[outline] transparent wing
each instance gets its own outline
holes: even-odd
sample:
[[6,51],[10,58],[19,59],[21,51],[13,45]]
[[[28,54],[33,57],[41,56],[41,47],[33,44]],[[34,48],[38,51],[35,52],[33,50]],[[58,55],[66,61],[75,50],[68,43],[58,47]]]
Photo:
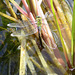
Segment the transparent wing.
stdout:
[[[11,32],[14,32],[10,35],[12,36],[26,36],[34,34],[38,31],[37,30],[29,21],[22,21],[22,23],[11,23],[6,26],[13,27],[17,29]],[[23,31],[24,31],[24,34],[20,32]],[[13,29],[14,28],[12,28],[12,29]]]
[[13,32],[11,35],[12,36],[25,36],[25,37],[36,33],[38,31],[35,29],[31,30],[33,29],[26,30],[22,30],[25,32],[23,33],[21,32],[22,28],[18,30]]
[[[42,25],[47,25],[48,22],[48,24],[51,30],[56,31],[57,31],[57,27],[55,19],[52,13],[51,14],[48,12],[45,13],[45,18],[41,18],[42,20]],[[60,24],[60,29],[62,30],[66,28],[67,28],[67,26],[62,24]],[[33,23],[34,22],[29,19],[29,22],[32,24],[37,24],[37,21],[36,21]],[[46,20],[47,22],[47,23],[43,22]],[[54,24],[53,25],[53,23],[54,23]]]
[[[33,23],[30,19],[29,22],[25,21],[22,22],[24,23],[12,23],[7,25],[10,27],[14,27],[19,28],[10,35],[12,36],[26,36],[34,34],[37,32],[37,29],[33,27],[33,26],[32,22]],[[61,45],[58,35],[54,32],[57,31],[57,27],[56,29],[52,29],[51,27],[53,26],[50,24],[50,29],[52,30],[52,33],[55,40],[56,44],[61,46]],[[51,20],[49,19],[54,20],[53,17],[52,13],[50,16],[47,12],[48,16],[47,14],[45,19],[48,21],[49,21]],[[60,29],[62,30],[66,28],[67,27],[63,27],[63,28]],[[21,32],[23,29],[24,33],[24,34]],[[37,25],[37,21],[35,21],[34,24],[36,23]],[[43,23],[41,24],[45,25],[47,24]],[[44,21],[44,19],[41,20]]]
[[62,47],[62,44],[61,44],[59,36],[58,37],[57,32],[54,32],[52,31],[53,36],[56,43],[58,47]]
[[[31,24],[32,25],[36,24],[37,26],[37,22],[36,20],[33,24],[33,21],[29,19],[27,20],[29,21],[24,21],[21,23],[11,23],[6,26],[13,27],[19,27],[20,28],[28,26]],[[48,20],[47,21],[50,27],[50,29],[54,30],[58,30],[57,29],[54,24],[53,26],[50,22],[52,20],[54,23],[54,18],[52,14],[49,15],[48,11],[45,16],[46,17],[42,19],[42,25],[48,25],[44,23],[44,20]],[[61,30],[65,28],[66,28],[66,26],[64,27],[62,24],[63,28],[62,26]],[[55,28],[54,29],[54,27],[55,27]]]
[[[37,31],[38,30],[31,25],[27,25],[29,26],[20,27],[13,31],[14,32],[10,35],[13,36],[28,36],[36,33]],[[22,32],[23,30],[23,34]]]
[[25,27],[25,26],[19,23],[9,23],[11,24],[7,24],[7,26],[12,27]]
[[13,23],[7,24],[7,26],[12,27],[19,27],[19,28],[28,26],[30,24],[26,21],[25,21],[21,23]]

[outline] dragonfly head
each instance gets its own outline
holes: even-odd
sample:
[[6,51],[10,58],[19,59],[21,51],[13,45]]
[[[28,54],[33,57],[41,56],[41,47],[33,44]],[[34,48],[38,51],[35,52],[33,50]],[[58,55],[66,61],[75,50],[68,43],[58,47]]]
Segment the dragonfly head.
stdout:
[[38,16],[37,15],[36,20],[41,20],[41,18],[42,17]]

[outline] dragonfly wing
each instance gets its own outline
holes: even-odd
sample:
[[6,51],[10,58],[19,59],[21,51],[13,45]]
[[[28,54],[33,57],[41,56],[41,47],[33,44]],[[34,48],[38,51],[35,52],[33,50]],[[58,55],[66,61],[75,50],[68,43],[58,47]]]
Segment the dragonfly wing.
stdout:
[[18,28],[22,27],[26,27],[20,23],[9,23],[11,24],[7,24],[7,26],[12,27],[20,27]]
[[[32,26],[28,26],[26,27],[20,28],[15,31],[10,35],[13,36],[25,36],[25,37],[36,33],[37,31],[37,29]],[[23,30],[24,33],[22,33]]]
[[56,33],[52,31],[53,36],[58,47],[62,47],[60,40],[60,39]]
[[16,27],[20,28],[28,26],[30,24],[26,21],[21,22],[23,23],[13,23],[7,24],[7,26],[12,27]]

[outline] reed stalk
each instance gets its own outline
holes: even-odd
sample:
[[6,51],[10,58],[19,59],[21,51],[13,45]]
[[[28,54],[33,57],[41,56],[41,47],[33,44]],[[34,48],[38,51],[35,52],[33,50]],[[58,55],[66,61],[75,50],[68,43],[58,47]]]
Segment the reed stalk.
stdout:
[[53,5],[53,0],[50,0],[51,4],[52,11],[56,21],[59,33],[59,34],[61,41],[63,49],[64,54],[69,68],[73,68],[72,67],[68,58],[67,51],[68,51],[64,43],[64,42],[61,32],[57,19],[55,13]]
[[[66,27],[63,29],[63,26],[59,18],[58,15],[55,9],[55,14],[58,22],[58,21],[62,34],[62,35],[64,39],[64,42],[67,49],[67,50],[69,50],[69,51],[67,51],[68,57],[69,58],[69,61],[71,59],[71,54],[69,49],[70,49],[70,41],[68,41],[69,39],[67,38],[65,31],[64,31]],[[50,6],[50,3],[48,3],[48,6]],[[56,20],[54,24],[56,25]],[[59,34],[58,33],[56,33],[59,36]],[[51,24],[54,25],[50,22]],[[58,28],[56,27],[56,29]],[[49,8],[51,10],[51,9]],[[46,5],[47,5],[47,4]],[[47,7],[47,6],[46,6]],[[54,27],[54,26],[53,27]],[[54,28],[53,28],[54,29]],[[60,37],[59,37],[60,38]],[[71,62],[71,61],[70,61]]]
[[20,57],[20,64],[19,75],[25,75],[26,68],[26,64],[25,55],[25,50],[24,47],[23,49],[21,45],[21,50],[20,54],[21,52]]
[[29,49],[29,50],[33,55],[35,58],[38,58],[35,52],[31,47],[26,44],[27,49]]
[[26,56],[27,60],[26,61],[29,68],[32,74],[33,75],[37,75],[36,71],[32,62],[30,59],[30,57],[27,52],[26,50]]
[[[74,65],[75,67],[75,46],[74,48],[75,42],[74,43],[75,38],[74,40],[75,36],[74,38],[75,30],[74,32],[75,28],[75,21],[74,23],[75,15],[75,9],[74,11],[75,7],[75,0],[74,0],[73,17],[73,22],[72,20],[72,16],[68,7],[64,0],[60,0],[61,2],[61,3],[63,10],[61,8],[59,4],[58,0],[47,0],[48,5],[47,8],[49,5],[50,10],[49,13],[50,15],[53,11],[54,18],[53,19],[53,23],[50,17],[49,21],[51,22],[47,22],[47,20],[46,20],[43,12],[40,5],[42,1],[43,0],[39,1],[37,0],[33,1],[35,0],[30,0],[30,4],[31,2],[30,6],[32,6],[31,11],[30,10],[26,2],[26,0],[22,0],[22,2],[26,10],[25,12],[14,0],[10,0],[10,2],[14,4],[17,9],[24,15],[24,19],[25,18],[28,20],[29,17],[33,24],[34,22],[35,24],[35,17],[38,16],[39,16],[45,20],[41,21],[47,25],[43,25],[42,23],[42,28],[41,33],[42,31],[42,37],[41,37],[43,45],[47,52],[50,56],[52,59],[54,63],[60,70],[64,75],[65,72],[65,75],[69,75],[68,74],[64,68],[65,68],[65,65],[63,60],[62,59],[58,49],[57,46],[56,47],[56,49],[54,50],[50,48],[54,44],[56,45],[55,42],[50,29],[48,23],[51,23],[54,27],[54,28],[58,27],[57,28],[59,32],[59,34],[61,41],[62,45],[64,54],[69,68],[72,68],[70,59],[71,59],[70,57],[72,56],[72,65]],[[31,49],[31,52],[34,53],[34,51],[32,51],[32,49],[26,44],[26,37],[22,37],[21,39],[19,38],[17,38],[21,40],[21,44],[20,59],[20,67],[19,74],[21,75],[25,75],[26,73],[26,66],[27,64],[32,74],[33,75],[37,75],[35,68],[33,64],[34,64],[41,70],[45,72],[45,70],[48,75],[49,75],[53,74],[51,75],[58,75],[51,69],[53,68],[49,67],[49,65],[44,58],[36,42],[33,38],[30,39],[34,46],[36,50],[36,51],[37,55],[35,56],[36,58],[38,54],[38,56],[42,64],[42,66],[45,68],[42,68],[40,64],[38,64],[32,57],[31,58],[27,52],[26,47],[30,49]],[[17,17],[12,8],[8,0],[5,0],[9,10],[11,11],[11,13],[14,17],[14,18],[9,16],[5,14],[0,12],[0,16],[1,15],[11,20],[16,22],[20,22],[18,19],[17,21]],[[70,52],[70,48],[67,46],[70,46],[69,42],[71,39],[71,53]],[[65,30],[64,31],[60,30],[64,27],[61,25],[64,25]],[[71,27],[72,29],[72,40],[71,37]],[[54,11],[53,3],[54,1],[55,9]],[[34,26],[37,27],[36,23]],[[65,37],[68,36],[68,39]],[[44,10],[43,8],[44,12],[47,12]],[[31,28],[33,28],[32,25]],[[57,26],[54,25],[56,24]],[[51,6],[50,4],[51,2]],[[26,12],[27,10],[27,14]],[[68,24],[67,22],[68,20]],[[43,36],[43,40],[42,38]],[[69,55],[71,54],[71,56]],[[68,28],[65,28],[66,27]]]
[[57,0],[53,0],[55,6],[57,10],[57,12],[61,21],[61,22],[64,26],[65,27],[66,25],[67,28],[65,30],[67,35],[70,41],[71,39],[71,31],[68,24],[64,14]]
[[72,33],[71,46],[71,53],[72,61],[72,65],[75,66],[75,0],[74,1],[73,13],[72,24]]
[[35,54],[34,50],[27,44],[26,43],[27,50],[28,50],[34,54]]
[[43,2],[47,2],[48,6],[49,7],[51,12],[52,12],[51,7],[49,0],[43,0]]
[[1,12],[0,11],[0,15],[5,17],[6,18],[7,18],[13,21],[18,22],[18,20],[12,17],[5,14]]
[[42,55],[35,41],[36,40],[31,39],[32,42],[35,48],[39,58],[42,64],[48,75],[53,74],[57,74],[55,73],[54,72],[48,65]]
[[0,27],[0,29],[8,31],[6,28]]
[[36,23],[35,25],[35,20],[33,16],[28,7],[26,1],[22,0],[24,1],[22,1],[27,12],[27,13],[17,4],[14,0],[10,0],[11,3],[23,14],[26,18],[30,18],[30,19],[34,25],[34,27],[37,27]]
[[12,7],[9,2],[9,0],[5,0],[7,6],[12,16],[16,19],[17,19],[17,16],[14,11]]
[[67,21],[70,28],[71,30],[72,28],[72,15],[69,8],[68,7],[68,6],[65,1],[61,0],[60,0],[61,4],[63,10]]
[[27,17],[29,15],[17,4],[14,0],[10,0],[11,3],[23,14]]
[[[59,62],[55,56],[53,50],[50,49],[46,44],[42,38],[42,42],[47,52],[50,56],[52,59],[52,60],[57,67],[57,69],[58,67],[63,74],[65,73],[65,75],[68,75],[65,69]],[[59,60],[61,60],[60,57]]]
[[[35,0],[26,0],[27,3],[30,3],[28,5],[30,9],[30,10],[35,18],[36,18],[37,14],[37,9],[36,11],[37,5],[37,1]],[[33,8],[34,6],[34,10]]]
[[40,64],[31,57],[29,58],[34,64],[35,65],[40,69],[40,70],[45,72],[45,69],[43,67],[42,68]]
[[[55,9],[56,18],[57,18],[58,24],[59,24],[61,31],[63,37],[65,42],[66,42],[66,44],[68,47],[70,49],[71,44],[70,44],[70,40],[67,38],[66,32],[65,32],[65,29],[68,28],[65,26],[64,28],[63,25],[60,20],[59,18],[58,15]],[[70,51],[70,50],[69,50]],[[69,54],[70,54],[70,53]]]
[[[70,44],[70,41],[68,41],[70,39],[66,38],[67,37],[65,31],[64,31],[66,27],[64,29],[62,23],[60,22],[60,20],[56,11],[55,9],[55,12],[62,34],[62,35],[64,39],[65,40],[69,48],[70,48],[70,45],[72,45]],[[57,30],[56,22],[54,18],[54,16],[51,17],[49,17],[49,15],[48,15],[48,18],[47,18],[48,20],[47,20],[48,21],[48,24],[51,24],[52,27],[50,27],[52,30]],[[44,6],[47,8],[42,7],[43,8],[43,12],[46,9],[47,11],[44,12],[45,13],[48,11],[48,12],[51,15],[52,13],[51,11],[48,10],[51,10],[50,8],[48,9],[48,6],[50,6],[50,3],[46,4],[46,2],[44,2],[45,0],[43,2],[44,2],[44,4],[45,4]],[[47,6],[47,5],[49,5]],[[43,5],[42,5],[43,6]],[[46,6],[45,5],[46,5]]]
[[[41,7],[46,17],[45,17],[48,23],[49,24],[51,24],[52,27],[53,25],[52,30],[55,30],[56,29],[55,20],[52,13],[48,7],[46,2],[44,1],[46,0],[43,0],[43,4],[42,2]],[[49,26],[50,28],[51,30],[51,27]]]
[[34,18],[32,13],[31,13],[27,4],[26,0],[22,0],[22,2],[28,14],[28,18],[30,18],[30,20],[31,20],[34,27],[36,28],[37,26],[35,23],[35,18]]
[[21,41],[21,45],[20,56],[20,64],[19,75],[25,75],[27,73],[25,72],[27,67],[26,66],[27,63],[26,58],[26,49],[25,44],[26,46],[25,42],[26,44],[26,39],[24,37]]
[[[63,64],[65,62],[62,59],[60,54],[58,48],[56,47],[56,50],[54,50],[55,55],[60,63],[64,66],[65,64]],[[46,35],[44,35],[45,39],[47,39],[48,37],[50,37],[50,39],[54,45],[55,44],[53,37],[50,35],[48,37],[46,37],[47,36],[47,34]],[[49,42],[49,40],[45,40]],[[59,59],[61,59],[61,61]],[[49,31],[48,29],[47,30]],[[47,26],[47,25],[46,25]],[[46,27],[45,28],[46,28]],[[49,28],[49,27],[48,27]],[[44,32],[45,33],[45,32]],[[51,33],[52,34],[52,33]],[[48,45],[49,46],[49,45]]]

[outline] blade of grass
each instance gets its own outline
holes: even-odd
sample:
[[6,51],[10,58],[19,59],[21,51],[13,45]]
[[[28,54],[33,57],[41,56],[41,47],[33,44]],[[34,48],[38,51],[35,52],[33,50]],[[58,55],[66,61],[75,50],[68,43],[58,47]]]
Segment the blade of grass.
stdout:
[[36,71],[32,62],[30,59],[29,55],[28,54],[26,50],[26,56],[27,60],[26,60],[29,68],[32,74],[33,75],[37,75]]
[[38,65],[40,64],[36,61],[31,57],[29,58],[40,70],[45,71],[41,66],[42,65]]
[[[47,52],[50,56],[52,59],[54,63],[57,67],[57,69],[58,67],[63,74],[65,73],[65,75],[68,75],[65,69],[64,68],[59,62],[55,56],[53,50],[49,48],[46,44],[42,38],[43,47],[44,46]],[[60,57],[59,60],[61,60]]]
[[71,31],[68,24],[64,14],[60,6],[58,1],[57,0],[53,0],[55,7],[57,10],[57,12],[61,21],[61,22],[64,26],[65,27],[66,25],[65,32],[66,30],[66,35],[67,35],[69,40],[71,40]]
[[[63,28],[62,23],[61,23],[57,13],[55,9],[55,15],[56,13],[57,20],[61,29],[63,29],[63,30],[61,30],[63,38],[64,38],[64,42],[66,46],[66,49],[67,47],[69,51],[67,51],[67,53],[70,60],[71,58],[71,56],[70,58],[71,54],[70,50],[69,50],[71,46],[70,41],[68,41],[68,39],[64,30],[66,30],[64,29]],[[60,36],[58,35],[60,34],[56,33],[58,36]],[[47,4],[50,6],[50,3]],[[53,22],[55,25],[57,24]],[[47,5],[46,2],[45,4]],[[49,9],[51,10],[50,7]],[[50,23],[53,25],[51,22]],[[52,18],[51,17],[51,19],[52,19]],[[56,21],[55,20],[55,22],[56,22]],[[53,27],[53,29],[54,29],[54,28]],[[56,27],[56,29],[57,29],[57,28]],[[59,37],[59,38],[60,38],[61,37]],[[59,62],[60,62],[60,61],[59,60]],[[62,64],[62,63],[61,62],[61,64]]]
[[48,65],[42,55],[37,45],[35,40],[31,39],[32,42],[34,46],[39,57],[43,66],[46,70],[47,74],[52,74],[50,73],[54,74],[53,73],[55,74],[52,69],[48,67]]
[[[26,0],[28,1],[30,10],[35,18],[36,18],[37,14],[37,9],[36,11],[37,5],[36,0]],[[21,0],[23,1],[25,0]]]
[[53,0],[50,0],[52,10],[54,17],[56,21],[57,26],[59,33],[60,38],[62,45],[64,54],[69,68],[73,68],[72,67],[68,58],[67,54],[67,50],[65,46],[63,38],[61,32],[57,19],[55,13],[53,5]]
[[[48,23],[51,24],[52,27],[50,27],[53,30],[57,29],[56,22],[53,16],[52,17],[49,17],[49,15],[51,15],[52,14],[51,11],[49,11],[50,8],[49,9],[47,9],[48,8],[48,6],[50,6],[50,3],[47,4],[46,2],[44,2],[44,0],[43,1],[44,2],[44,7],[43,8],[44,11],[46,9],[45,14],[48,11],[48,14],[50,14],[48,15],[49,19],[48,19]],[[57,13],[55,9],[55,12],[60,28],[64,30],[61,30],[63,37],[66,42],[69,48],[71,45],[70,45],[70,42],[68,41],[68,38],[66,38],[67,37],[65,31],[64,31],[65,29],[63,29],[63,26],[59,18]],[[46,8],[44,8],[45,6]],[[47,6],[47,5],[49,5]],[[41,5],[42,5],[42,4]],[[45,5],[46,5],[46,6]]]
[[70,29],[72,29],[72,15],[69,8],[68,7],[68,6],[65,1],[61,0],[60,0],[62,8],[64,12],[67,22],[69,23]]
[[27,17],[29,15],[17,4],[14,0],[10,0],[11,3],[23,14]]
[[18,20],[12,17],[5,14],[1,12],[0,11],[0,15],[5,17],[13,21],[18,22]]
[[5,0],[7,6],[12,16],[17,19],[17,17],[12,7],[9,2],[9,0]]
[[7,29],[0,26],[0,29],[8,31]]
[[31,39],[32,42],[35,48],[39,58],[42,64],[48,75],[53,74],[57,75],[56,74],[55,72],[54,74],[54,72],[48,65],[42,55],[35,41],[36,40]]
[[26,58],[27,60],[26,55],[26,40],[23,36],[21,39],[21,44],[20,57],[20,64],[19,75],[25,75],[26,74],[25,70],[26,72],[26,63],[27,65]]
[[37,55],[33,49],[28,45],[26,45],[27,49],[29,49],[29,50],[33,55],[35,58],[38,58]]
[[22,2],[28,14],[28,16],[36,28],[38,26],[35,24],[35,20],[32,13],[30,11],[28,6],[26,2],[26,0],[22,0]]
[[[47,34],[45,35],[46,32],[42,31],[42,34],[44,34],[44,40],[50,48],[51,47],[50,44],[47,43],[50,43],[51,40],[51,43],[54,45],[55,44],[56,45],[53,38],[52,33],[50,32],[50,30],[47,29],[48,32],[48,35]],[[54,50],[55,55],[60,63],[60,62],[62,65],[65,66],[65,64],[63,64],[65,62],[62,60],[61,56],[57,47],[56,50]],[[43,13],[39,14],[43,16]],[[50,40],[47,40],[48,38],[50,38]],[[46,29],[46,27],[42,27]],[[49,27],[47,27],[48,29]],[[48,37],[46,37],[47,35]],[[61,61],[59,59],[61,59]],[[44,2],[44,1],[43,1]],[[41,10],[41,9],[40,10]],[[40,11],[41,12],[41,11]],[[47,25],[46,25],[47,26]]]
[[75,0],[74,1],[73,13],[72,24],[72,33],[71,46],[71,53],[72,61],[72,65],[74,65],[75,67]]
[[49,0],[43,0],[43,2],[47,2],[47,3],[49,7],[51,12],[52,12],[51,7]]

